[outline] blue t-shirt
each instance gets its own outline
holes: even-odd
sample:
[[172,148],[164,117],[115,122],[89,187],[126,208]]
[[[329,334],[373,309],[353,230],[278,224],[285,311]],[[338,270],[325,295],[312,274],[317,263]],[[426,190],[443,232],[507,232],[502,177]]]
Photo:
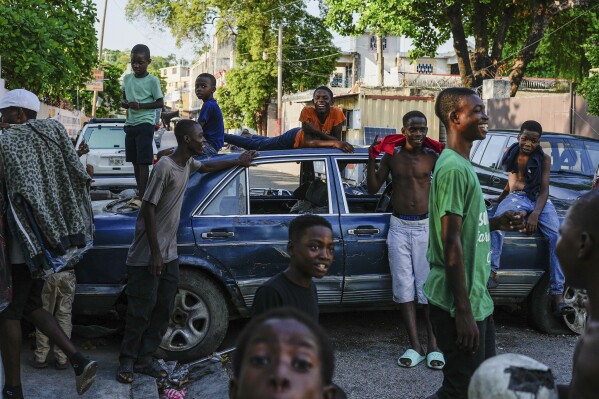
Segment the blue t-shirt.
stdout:
[[204,137],[209,144],[218,152],[224,144],[224,125],[222,113],[215,99],[213,98],[205,100],[200,111],[198,119],[198,123],[205,123],[203,127]]

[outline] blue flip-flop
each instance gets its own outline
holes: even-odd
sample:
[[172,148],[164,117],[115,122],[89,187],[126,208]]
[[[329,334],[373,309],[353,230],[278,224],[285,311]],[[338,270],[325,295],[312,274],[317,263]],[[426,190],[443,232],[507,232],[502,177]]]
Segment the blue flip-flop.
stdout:
[[[444,368],[445,362],[444,356],[441,352],[437,351],[431,351],[433,352],[429,352],[426,356],[426,363],[428,368],[436,370],[440,370]],[[442,365],[433,365],[432,363],[433,361],[442,362]]]
[[[399,358],[397,362],[399,366],[407,368],[415,367],[416,366],[423,361],[426,357],[427,356],[421,355],[416,351],[415,350],[410,348],[405,351],[403,355]],[[410,360],[410,365],[406,365],[401,362],[402,359]]]

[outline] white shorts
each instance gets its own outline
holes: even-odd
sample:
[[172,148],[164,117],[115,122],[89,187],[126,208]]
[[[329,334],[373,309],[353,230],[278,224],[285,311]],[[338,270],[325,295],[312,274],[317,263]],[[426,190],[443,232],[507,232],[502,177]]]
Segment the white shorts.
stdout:
[[416,299],[419,304],[429,304],[422,289],[430,270],[430,266],[426,258],[429,238],[429,219],[414,221],[403,220],[391,215],[389,231],[387,241],[389,262],[392,280],[393,300],[398,303],[412,302]]

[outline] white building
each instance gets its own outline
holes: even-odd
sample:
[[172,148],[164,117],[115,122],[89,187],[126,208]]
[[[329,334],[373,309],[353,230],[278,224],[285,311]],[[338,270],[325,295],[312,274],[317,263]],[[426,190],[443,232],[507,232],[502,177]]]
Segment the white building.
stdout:
[[224,41],[220,41],[214,36],[211,48],[199,57],[197,61],[190,67],[189,82],[191,90],[188,94],[188,108],[184,108],[184,112],[188,112],[192,116],[197,115],[202,103],[196,96],[194,91],[196,78],[202,73],[209,73],[215,76],[217,83],[217,87],[225,85],[225,76],[226,72],[235,66],[235,37],[230,37]]
[[[439,48],[435,57],[423,57],[413,61],[408,56],[409,51],[413,49],[412,40],[403,37],[393,36],[382,37],[384,73],[384,85],[390,87],[402,87],[402,81],[413,75],[459,75],[457,63],[457,57],[453,48],[452,42],[447,42]],[[366,34],[349,38],[349,45],[337,62],[337,66],[331,81],[331,87],[352,87],[356,84],[372,87],[378,86],[377,40],[375,35]]]
[[160,69],[161,76],[166,80],[166,93],[164,93],[164,101],[166,106],[174,110],[178,109],[183,110],[189,108],[189,95],[191,86],[189,81],[190,71],[190,67],[178,64],[163,68]]

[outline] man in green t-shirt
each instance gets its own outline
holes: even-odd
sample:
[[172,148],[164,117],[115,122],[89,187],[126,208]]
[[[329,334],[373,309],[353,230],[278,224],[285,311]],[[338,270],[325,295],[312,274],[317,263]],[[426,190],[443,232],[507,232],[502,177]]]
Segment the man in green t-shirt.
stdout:
[[445,356],[444,378],[441,388],[428,399],[467,398],[468,382],[476,369],[486,358],[495,355],[495,331],[492,317],[493,303],[486,286],[490,268],[490,230],[524,231],[523,214],[516,212],[507,212],[492,219],[488,218],[481,189],[476,175],[468,159],[473,141],[485,139],[488,127],[488,120],[483,102],[475,92],[466,88],[451,88],[442,91],[437,98],[434,111],[447,128],[447,147],[437,161],[429,194],[429,246],[427,256],[431,269],[424,286],[424,294],[428,298],[431,320],[438,345]]

